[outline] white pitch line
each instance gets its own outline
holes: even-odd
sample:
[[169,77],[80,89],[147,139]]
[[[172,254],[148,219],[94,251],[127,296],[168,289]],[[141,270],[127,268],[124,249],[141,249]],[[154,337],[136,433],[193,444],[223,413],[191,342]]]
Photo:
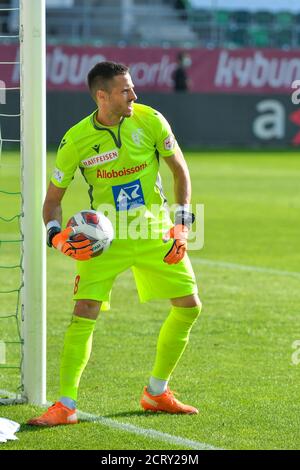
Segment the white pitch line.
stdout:
[[288,271],[281,270],[270,268],[257,266],[245,265],[227,262],[211,260],[207,259],[191,258],[191,262],[194,264],[200,264],[228,269],[244,271],[253,272],[257,272],[275,275],[293,277],[300,278],[300,272]]
[[[121,422],[108,418],[88,413],[78,410],[78,418],[84,421],[98,423],[104,426],[130,433],[161,441],[195,450],[223,450],[208,444],[196,441],[162,432],[149,428],[150,429],[144,428],[130,424]],[[11,399],[15,398],[16,394],[4,390],[0,390],[0,394],[5,395]],[[51,406],[53,402],[47,402],[46,406]]]
[[79,418],[85,421],[96,422],[105,426],[119,430],[157,440],[171,444],[186,447],[190,449],[199,450],[223,450],[208,444],[173,435],[159,431],[149,428],[149,429],[141,427],[126,423],[124,423],[111,419],[79,411],[78,414]]

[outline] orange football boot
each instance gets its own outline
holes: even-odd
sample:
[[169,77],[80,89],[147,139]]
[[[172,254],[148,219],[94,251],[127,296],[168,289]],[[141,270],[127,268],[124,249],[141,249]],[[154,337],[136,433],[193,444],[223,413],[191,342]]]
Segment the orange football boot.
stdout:
[[39,417],[31,419],[26,423],[34,426],[43,426],[48,427],[60,425],[77,424],[78,422],[76,411],[65,406],[61,402],[57,402],[50,407],[49,407],[47,411]]
[[179,414],[198,414],[198,409],[194,407],[189,405],[185,405],[175,398],[173,392],[168,388],[163,394],[156,396],[151,395],[147,390],[145,386],[142,398],[140,402],[141,406],[147,411],[157,412],[160,411],[168,413]]

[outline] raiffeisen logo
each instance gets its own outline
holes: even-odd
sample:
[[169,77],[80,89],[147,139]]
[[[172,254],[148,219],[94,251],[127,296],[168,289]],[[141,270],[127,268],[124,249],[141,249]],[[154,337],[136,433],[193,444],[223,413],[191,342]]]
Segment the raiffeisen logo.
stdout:
[[97,178],[102,178],[107,179],[120,177],[129,175],[140,172],[140,171],[144,170],[148,166],[146,162],[145,163],[129,168],[124,168],[120,170],[109,170],[111,171],[97,169]]
[[81,164],[86,168],[88,168],[104,164],[113,160],[116,160],[118,157],[118,150],[115,149],[108,152],[90,157],[86,159],[81,161]]

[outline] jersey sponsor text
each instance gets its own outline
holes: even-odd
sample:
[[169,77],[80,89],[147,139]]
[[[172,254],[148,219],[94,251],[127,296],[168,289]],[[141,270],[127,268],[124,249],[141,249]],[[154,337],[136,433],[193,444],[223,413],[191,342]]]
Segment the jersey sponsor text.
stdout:
[[104,164],[110,161],[115,160],[118,158],[118,150],[114,149],[116,150],[114,150],[97,155],[90,157],[87,159],[81,161],[81,163],[84,167],[88,168]]
[[113,170],[109,171],[103,170],[97,170],[97,178],[109,178],[107,179],[120,177],[132,174],[139,172],[143,170],[148,166],[146,162],[143,163],[143,164],[135,166],[135,167],[128,168],[124,168],[120,170]]

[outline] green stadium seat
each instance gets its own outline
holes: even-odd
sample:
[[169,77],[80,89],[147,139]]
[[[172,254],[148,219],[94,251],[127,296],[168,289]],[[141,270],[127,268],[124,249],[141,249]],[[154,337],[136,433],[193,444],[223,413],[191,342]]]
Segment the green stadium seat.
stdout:
[[215,24],[219,27],[224,27],[230,24],[230,12],[227,10],[218,10],[216,11],[215,12]]
[[249,11],[245,10],[236,10],[231,13],[231,20],[238,26],[245,26],[250,23],[251,19],[251,14]]
[[254,47],[268,47],[272,46],[272,42],[269,31],[268,29],[261,26],[253,25],[249,30],[249,35],[250,45]]
[[193,29],[197,30],[205,25],[211,21],[211,15],[208,14],[207,10],[201,10],[189,9],[187,13],[188,13],[188,20]]
[[277,30],[274,34],[275,44],[277,47],[284,48],[289,48],[293,46],[293,31],[290,29],[284,29],[280,30]]
[[294,23],[295,19],[294,15],[290,12],[286,11],[280,11],[282,12],[278,12],[276,16],[276,24],[281,27],[286,27],[290,26]]
[[213,24],[213,15],[211,11],[202,9],[196,9],[198,10],[188,11],[188,19],[190,24],[193,29],[197,34],[201,45],[206,45],[207,43],[211,43],[212,38]]
[[196,23],[203,24],[210,24],[213,18],[213,15],[211,11],[210,10],[200,9],[196,9],[198,10],[193,10],[192,15],[196,22]]
[[248,32],[246,28],[235,28],[233,29],[228,31],[227,37],[226,38],[226,42],[232,46],[240,47],[244,47],[248,45]]
[[224,47],[226,47],[227,44],[225,39],[227,30],[230,28],[230,12],[227,10],[216,10],[214,14],[214,26],[215,30],[214,35],[215,46]]
[[257,11],[252,14],[252,22],[257,24],[260,25],[269,25],[273,24],[274,20],[274,15],[272,12],[268,11]]

